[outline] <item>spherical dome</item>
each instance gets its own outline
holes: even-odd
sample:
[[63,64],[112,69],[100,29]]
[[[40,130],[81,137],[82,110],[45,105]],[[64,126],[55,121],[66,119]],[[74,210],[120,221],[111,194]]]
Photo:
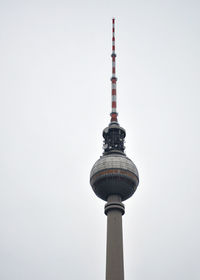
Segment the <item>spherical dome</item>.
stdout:
[[109,195],[117,194],[121,196],[122,201],[127,199],[132,196],[136,189],[138,185],[139,181],[139,177],[137,169],[135,165],[129,158],[124,155],[120,154],[109,154],[107,155],[101,156],[99,160],[95,163],[91,171],[90,176],[90,183],[96,195],[102,199],[106,201]]

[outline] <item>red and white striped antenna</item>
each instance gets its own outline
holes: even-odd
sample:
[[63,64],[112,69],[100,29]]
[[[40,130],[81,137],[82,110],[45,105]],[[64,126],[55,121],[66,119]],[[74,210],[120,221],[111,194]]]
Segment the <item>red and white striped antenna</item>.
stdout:
[[116,72],[116,63],[115,58],[116,60],[115,45],[115,18],[113,18],[112,21],[112,55],[111,53],[112,61],[112,69],[111,86],[111,94],[112,98],[111,101],[112,106],[112,110],[110,116],[111,114],[111,122],[118,122],[117,117],[118,114],[117,111],[116,87],[117,77],[115,76]]

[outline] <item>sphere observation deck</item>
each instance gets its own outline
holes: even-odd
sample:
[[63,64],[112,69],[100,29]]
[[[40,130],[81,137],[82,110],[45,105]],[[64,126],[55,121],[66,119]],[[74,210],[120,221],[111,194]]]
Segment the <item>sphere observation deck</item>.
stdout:
[[139,176],[138,171],[135,165],[124,153],[124,139],[126,134],[124,129],[120,127],[118,123],[110,123],[109,127],[103,130],[104,144],[103,146],[104,150],[103,156],[98,159],[92,168],[90,175],[90,183],[96,195],[102,199],[106,201],[110,195],[119,195],[123,201],[127,199],[132,196],[136,189],[138,185],[139,181]]
[[137,169],[135,165],[129,158],[124,155],[118,154],[111,154],[105,155],[100,157],[94,165],[91,171],[90,176],[90,182],[93,189],[96,195],[102,199],[106,201],[109,195],[116,194],[120,196],[123,201],[127,199],[132,196],[136,189],[139,182],[139,177]]

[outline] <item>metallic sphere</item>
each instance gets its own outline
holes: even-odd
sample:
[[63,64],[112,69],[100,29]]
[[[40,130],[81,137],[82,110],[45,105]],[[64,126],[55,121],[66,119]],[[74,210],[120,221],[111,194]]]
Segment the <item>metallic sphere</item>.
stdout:
[[90,176],[90,183],[96,195],[102,199],[106,201],[109,196],[115,194],[119,195],[121,197],[122,201],[127,199],[132,196],[136,189],[138,185],[139,181],[139,177],[137,169],[135,165],[129,158],[124,155],[120,154],[110,154],[101,156],[99,160],[95,163],[91,171]]

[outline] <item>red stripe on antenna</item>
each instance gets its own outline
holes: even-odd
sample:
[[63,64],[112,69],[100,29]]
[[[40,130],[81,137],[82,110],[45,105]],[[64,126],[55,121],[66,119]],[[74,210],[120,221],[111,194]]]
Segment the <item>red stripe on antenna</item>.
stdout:
[[116,101],[112,101],[112,108],[116,108]]

